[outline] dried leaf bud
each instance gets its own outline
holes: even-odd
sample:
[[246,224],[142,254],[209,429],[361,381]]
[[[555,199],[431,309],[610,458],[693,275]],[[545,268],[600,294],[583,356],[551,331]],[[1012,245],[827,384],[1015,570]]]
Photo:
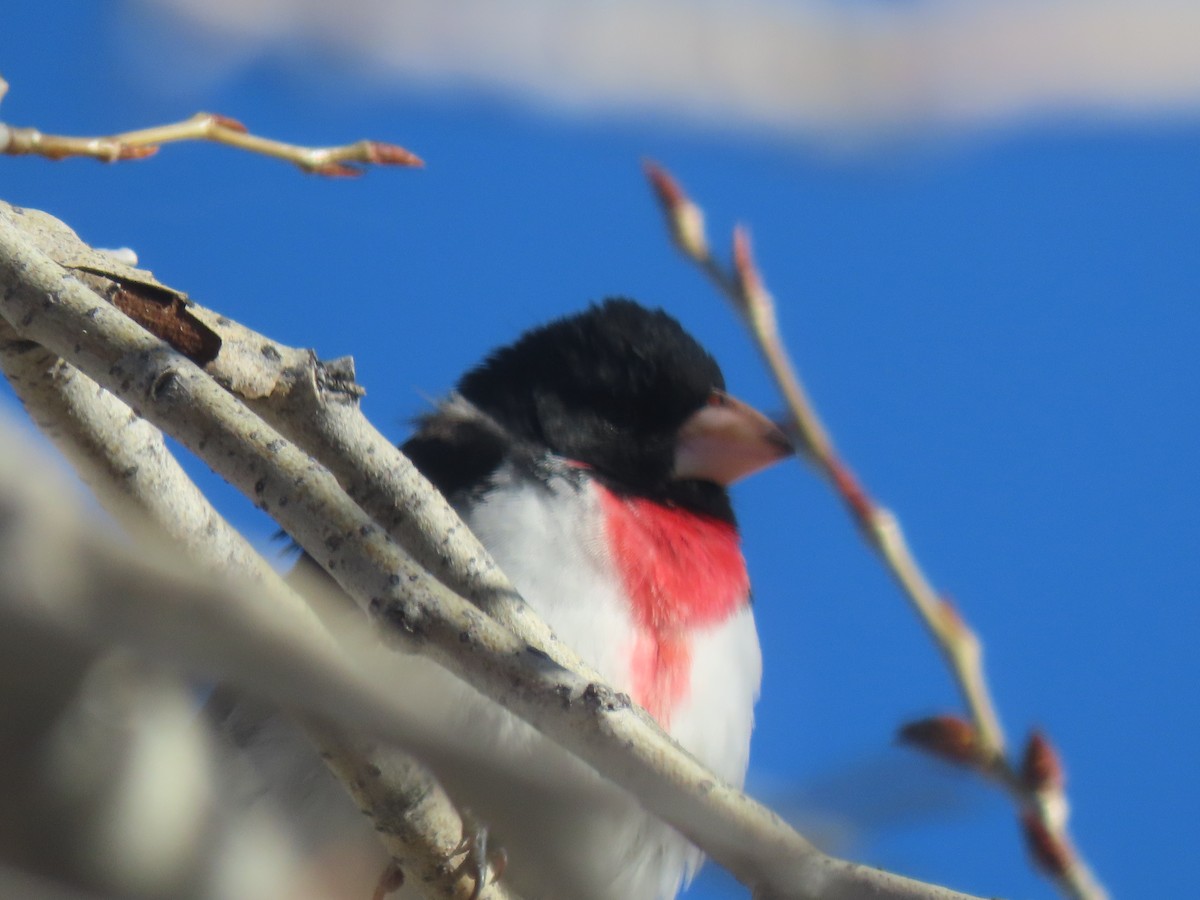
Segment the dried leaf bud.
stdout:
[[915,721],[902,727],[897,737],[900,741],[939,758],[956,764],[974,767],[979,765],[983,758],[982,749],[976,730],[970,723],[956,716],[944,715]]
[[772,311],[772,304],[763,284],[757,265],[754,259],[748,230],[740,224],[733,229],[733,264],[742,301],[748,311],[753,314]]
[[231,117],[220,114],[209,114],[201,113],[193,118],[207,118],[215,125],[229,130],[241,133],[248,133],[247,127],[240,121]]
[[648,180],[664,213],[672,239],[685,254],[697,260],[707,259],[709,255],[703,212],[689,199],[675,179],[662,167],[647,159],[643,165]]
[[959,631],[967,629],[965,623],[955,603],[949,595],[942,595],[940,599],[940,614],[946,624]]
[[405,148],[398,145],[377,141],[366,141],[368,161],[375,164],[408,166],[413,167],[424,167],[424,161],[418,156]]
[[850,509],[860,527],[868,528],[871,521],[873,506],[872,502],[850,469],[837,459],[829,459],[828,469],[834,485],[843,501]]
[[1055,879],[1065,876],[1072,864],[1072,851],[1063,838],[1050,830],[1035,812],[1025,812],[1021,818],[1022,830],[1029,851],[1036,865]]
[[159,150],[158,145],[132,145],[119,143],[113,159],[119,161],[142,159],[155,155]]
[[1030,736],[1023,758],[1021,769],[1021,778],[1026,787],[1032,792],[1041,793],[1052,791],[1061,791],[1065,782],[1065,778],[1059,755],[1050,742],[1040,731],[1034,731]]
[[343,163],[333,162],[310,166],[300,166],[306,171],[312,174],[333,178],[354,178],[362,176],[364,172],[361,168]]

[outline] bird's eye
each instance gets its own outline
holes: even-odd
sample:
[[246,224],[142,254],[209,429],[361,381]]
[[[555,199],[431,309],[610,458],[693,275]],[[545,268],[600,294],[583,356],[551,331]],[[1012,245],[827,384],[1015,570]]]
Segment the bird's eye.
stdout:
[[727,399],[726,395],[718,391],[713,391],[709,396],[707,400],[707,405],[711,407],[722,407],[727,405]]

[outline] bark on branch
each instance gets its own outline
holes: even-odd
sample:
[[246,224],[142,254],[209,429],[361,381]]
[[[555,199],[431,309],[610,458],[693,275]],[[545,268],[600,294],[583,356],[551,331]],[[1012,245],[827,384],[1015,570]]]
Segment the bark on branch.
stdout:
[[[631,792],[650,810],[672,824],[764,898],[966,898],[958,893],[828,857],[814,848],[773,813],[715,778],[662,732],[645,713],[590,672],[531,615],[437,495],[422,494],[415,502],[440,524],[410,514],[413,492],[428,490],[417,480],[395,485],[386,509],[366,509],[375,486],[408,471],[390,448],[385,466],[342,461],[360,449],[294,425],[284,401],[304,396],[280,385],[279,374],[295,363],[311,402],[332,409],[331,419],[357,419],[346,380],[301,352],[258,342],[260,364],[236,377],[220,359],[243,338],[252,347],[259,337],[199,309],[143,273],[116,272],[110,260],[97,258],[66,228],[43,215],[0,206],[0,314],[21,336],[69,362],[143,417],[176,438],[278,520],[366,612],[382,640],[433,659]],[[145,595],[146,581],[171,577],[152,562],[119,555],[102,593],[91,590],[92,581],[61,586],[81,614],[59,624],[171,656],[182,664],[288,697],[287,702],[359,728],[364,722],[419,754],[432,750],[390,703],[381,671],[363,674],[296,620],[274,613],[269,627],[251,617],[257,607],[234,591],[183,585]],[[101,568],[108,554],[88,539],[70,543],[85,565]],[[122,303],[145,321],[145,328],[120,309],[119,293],[162,304],[159,317],[146,316],[126,295]],[[268,665],[258,640],[279,640],[282,663]],[[386,442],[357,422],[359,436],[381,454]],[[218,341],[184,342],[209,331]],[[50,611],[46,603],[22,608]]]

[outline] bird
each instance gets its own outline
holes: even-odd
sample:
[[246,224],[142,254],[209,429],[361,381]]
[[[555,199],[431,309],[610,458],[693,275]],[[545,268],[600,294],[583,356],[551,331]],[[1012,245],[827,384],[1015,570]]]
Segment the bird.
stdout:
[[[785,433],[766,416],[730,395],[717,361],[670,314],[625,298],[610,298],[527,331],[468,371],[448,397],[422,418],[401,450],[458,511],[526,601],[580,657],[647,711],[670,735],[722,779],[739,787],[744,783],[762,664],[746,569],[728,486],[793,453]],[[474,752],[475,763],[452,772],[433,767],[452,798],[483,823],[508,856],[503,879],[528,900],[670,900],[691,879],[703,855],[674,829],[647,813],[634,799],[528,726],[424,658],[399,659],[404,695],[416,713]]]

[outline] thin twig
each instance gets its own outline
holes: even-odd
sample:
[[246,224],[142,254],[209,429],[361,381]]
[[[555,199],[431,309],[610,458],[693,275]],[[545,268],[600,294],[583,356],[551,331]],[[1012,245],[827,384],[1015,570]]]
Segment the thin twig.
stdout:
[[936,592],[909,548],[896,515],[873,500],[840,457],[802,383],[777,328],[775,302],[767,290],[752,253],[748,232],[740,225],[733,230],[732,263],[728,268],[713,256],[705,232],[703,211],[688,197],[676,180],[661,166],[647,160],[645,173],[664,213],[673,242],[731,302],[747,326],[787,404],[800,453],[838,494],[869,546],[876,552],[919,616],[951,670],[970,716],[970,735],[964,736],[949,717],[939,717],[915,744],[929,752],[968,765],[1004,787],[1016,802],[1032,855],[1066,896],[1083,900],[1104,900],[1108,895],[1072,844],[1066,829],[1066,804],[1058,759],[1043,736],[1034,735],[1026,751],[1026,761],[1041,748],[1054,758],[1055,778],[1040,777],[1026,764],[1019,770],[1009,759],[1004,733],[983,671],[981,642],[950,601]]
[[210,141],[293,163],[306,172],[319,175],[344,177],[362,175],[367,165],[384,165],[418,167],[424,165],[420,158],[403,147],[385,142],[366,140],[340,146],[319,148],[292,144],[252,134],[238,120],[218,114],[199,112],[182,121],[106,136],[87,137],[46,134],[33,127],[0,126],[0,152],[10,155],[35,155],[54,160],[72,157],[89,157],[106,163],[143,158],[156,154],[162,144],[184,141]]

